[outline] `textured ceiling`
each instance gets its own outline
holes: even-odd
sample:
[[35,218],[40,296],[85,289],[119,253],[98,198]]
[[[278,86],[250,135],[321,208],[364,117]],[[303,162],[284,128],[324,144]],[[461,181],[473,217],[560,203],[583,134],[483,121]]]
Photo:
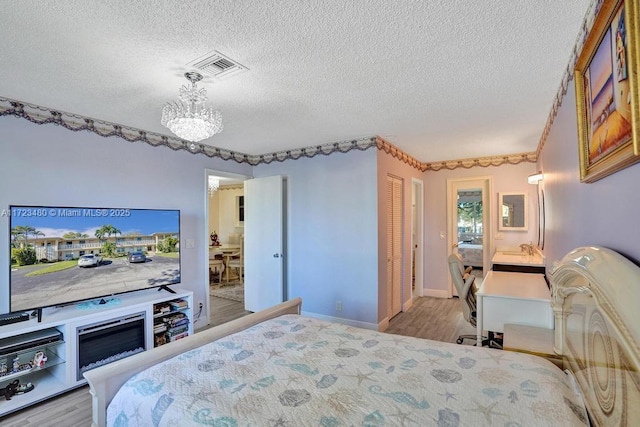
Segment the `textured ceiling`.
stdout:
[[48,0],[2,0],[0,18],[0,96],[168,135],[172,135],[160,123],[162,105],[177,98],[188,63],[216,49],[250,70],[220,81],[208,77],[200,83],[208,90],[209,104],[223,112],[224,131],[202,143],[250,154],[261,154],[378,134],[423,162],[535,151],[590,1],[586,0],[504,0],[482,1],[442,0],[419,1],[225,0],[214,1]]

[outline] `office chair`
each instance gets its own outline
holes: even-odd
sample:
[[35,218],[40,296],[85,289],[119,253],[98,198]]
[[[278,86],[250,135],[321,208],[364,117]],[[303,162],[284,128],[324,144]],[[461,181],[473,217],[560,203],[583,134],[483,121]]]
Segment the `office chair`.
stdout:
[[[455,253],[448,256],[449,271],[457,291],[462,306],[463,318],[468,322],[476,328],[476,295],[475,276],[471,274],[472,267],[465,268],[463,264],[462,258],[459,254]],[[489,332],[489,337],[483,337],[482,346],[487,346],[497,348],[502,348],[501,343],[495,337],[493,332]],[[470,339],[477,340],[477,335],[463,334],[458,337],[456,342],[461,345],[465,339]]]

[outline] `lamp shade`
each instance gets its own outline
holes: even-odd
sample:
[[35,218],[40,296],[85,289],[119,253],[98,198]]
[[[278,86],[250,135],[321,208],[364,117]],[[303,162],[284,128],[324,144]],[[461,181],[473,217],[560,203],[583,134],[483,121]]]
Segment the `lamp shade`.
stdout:
[[534,174],[528,176],[527,180],[529,184],[536,184],[543,180],[544,175],[542,172],[538,172]]

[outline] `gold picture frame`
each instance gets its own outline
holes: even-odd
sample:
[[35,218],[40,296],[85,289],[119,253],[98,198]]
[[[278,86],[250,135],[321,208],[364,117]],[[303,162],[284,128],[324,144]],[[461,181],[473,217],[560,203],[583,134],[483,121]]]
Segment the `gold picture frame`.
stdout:
[[575,65],[574,76],[576,101],[581,182],[594,182],[640,161],[640,122],[638,76],[640,50],[638,46],[639,30],[638,0],[604,0],[601,5]]

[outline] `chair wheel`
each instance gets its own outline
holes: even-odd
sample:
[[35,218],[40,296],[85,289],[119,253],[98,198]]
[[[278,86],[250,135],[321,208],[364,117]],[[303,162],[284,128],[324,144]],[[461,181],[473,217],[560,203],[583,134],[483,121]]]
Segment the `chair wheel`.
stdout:
[[463,343],[463,339],[459,338],[456,340],[457,344],[461,344]]

